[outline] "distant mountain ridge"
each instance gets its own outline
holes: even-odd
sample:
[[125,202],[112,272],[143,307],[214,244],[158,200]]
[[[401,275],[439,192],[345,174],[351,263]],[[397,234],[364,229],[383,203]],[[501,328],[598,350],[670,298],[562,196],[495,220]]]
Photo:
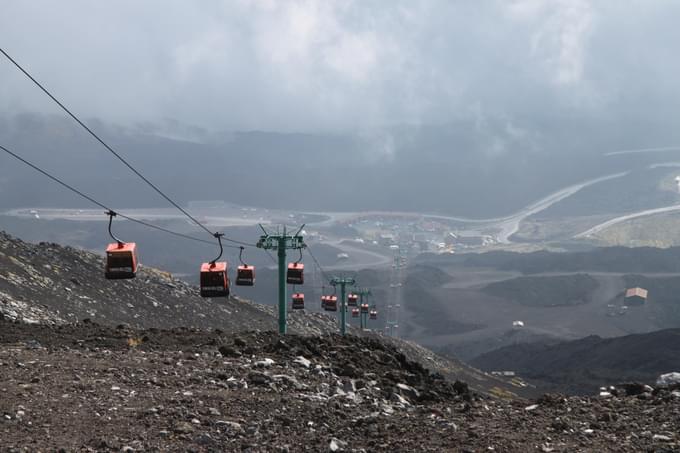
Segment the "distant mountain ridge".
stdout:
[[509,271],[518,271],[524,274],[529,274],[551,272],[604,272],[627,273],[680,273],[680,247],[672,247],[664,249],[651,247],[620,247],[603,247],[585,251],[563,252],[538,251],[527,253],[500,251],[454,255],[436,255],[428,254],[418,258],[418,262],[460,265],[467,267],[491,268]]
[[540,343],[526,343],[508,346],[481,355],[471,360],[471,364],[487,371],[502,370],[510,370],[536,384],[545,391],[559,391],[568,393],[587,394],[595,393],[598,387],[618,382],[635,380],[653,384],[659,375],[680,370],[680,329],[667,329],[649,333],[629,335],[615,338],[602,338],[598,336],[591,336],[577,340],[548,345]]
[[[616,170],[619,165],[584,150],[576,160],[571,152],[540,152],[543,143],[535,136],[530,144],[508,134],[504,120],[488,118],[483,130],[464,120],[448,124],[397,127],[366,133],[285,133],[261,131],[232,132],[214,136],[202,143],[178,138],[155,125],[144,125],[127,129],[92,120],[87,123],[150,179],[184,203],[191,200],[215,199],[215,187],[226,201],[258,207],[327,211],[386,210],[443,213],[475,217],[489,217],[511,213],[560,188]],[[4,145],[48,170],[58,170],[59,176],[96,197],[108,199],[115,195],[115,204],[128,207],[156,206],[164,203],[102,147],[65,117],[28,114],[0,117],[0,130]],[[70,194],[46,190],[41,177],[17,163],[9,162],[0,168],[0,208],[27,206],[83,206]],[[186,135],[200,137],[202,133],[189,130]],[[502,152],[489,152],[503,142]],[[328,185],[329,177],[337,178],[338,183]],[[180,132],[188,127],[174,125]],[[22,187],[21,191],[9,191],[13,187]],[[449,194],[474,194],[453,197]]]

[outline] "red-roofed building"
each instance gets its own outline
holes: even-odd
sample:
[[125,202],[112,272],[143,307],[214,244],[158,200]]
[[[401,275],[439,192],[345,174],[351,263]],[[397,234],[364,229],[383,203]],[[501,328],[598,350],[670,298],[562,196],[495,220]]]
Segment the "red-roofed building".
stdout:
[[630,288],[626,290],[624,298],[624,303],[627,305],[642,305],[646,303],[648,295],[648,290],[638,287]]

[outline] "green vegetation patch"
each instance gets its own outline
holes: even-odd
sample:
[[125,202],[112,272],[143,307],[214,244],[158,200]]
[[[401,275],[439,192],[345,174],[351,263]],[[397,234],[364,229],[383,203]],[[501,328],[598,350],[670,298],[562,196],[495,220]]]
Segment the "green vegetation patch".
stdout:
[[538,307],[571,306],[589,303],[593,292],[599,285],[596,279],[587,274],[568,275],[541,277],[520,277],[490,284],[483,288],[484,293],[510,300],[527,306]]

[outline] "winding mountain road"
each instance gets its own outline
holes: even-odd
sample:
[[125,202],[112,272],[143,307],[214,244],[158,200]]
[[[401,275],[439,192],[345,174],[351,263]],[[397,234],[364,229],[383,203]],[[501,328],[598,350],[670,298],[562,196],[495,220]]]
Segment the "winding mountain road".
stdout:
[[586,238],[598,233],[612,226],[632,219],[669,212],[680,211],[680,205],[674,205],[665,207],[646,210],[628,214],[608,220],[589,229],[581,233],[572,236],[577,239],[582,238]]

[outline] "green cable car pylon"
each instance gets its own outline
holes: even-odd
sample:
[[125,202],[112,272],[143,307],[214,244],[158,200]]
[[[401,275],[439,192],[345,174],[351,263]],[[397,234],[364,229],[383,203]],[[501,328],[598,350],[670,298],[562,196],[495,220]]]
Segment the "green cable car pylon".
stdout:
[[286,250],[301,250],[306,247],[302,236],[300,235],[305,225],[303,224],[294,235],[288,235],[284,224],[282,234],[269,234],[262,225],[259,225],[264,233],[256,244],[258,248],[262,248],[266,250],[277,250],[278,260],[278,277],[279,281],[278,302],[278,316],[279,334],[287,334],[287,324],[286,305],[287,301],[286,288]]
[[345,336],[346,332],[346,318],[347,302],[346,297],[347,295],[346,290],[346,286],[349,285],[351,286],[355,284],[355,280],[352,278],[341,278],[335,277],[331,279],[330,283],[333,287],[340,286],[341,290],[340,319],[340,333]]

